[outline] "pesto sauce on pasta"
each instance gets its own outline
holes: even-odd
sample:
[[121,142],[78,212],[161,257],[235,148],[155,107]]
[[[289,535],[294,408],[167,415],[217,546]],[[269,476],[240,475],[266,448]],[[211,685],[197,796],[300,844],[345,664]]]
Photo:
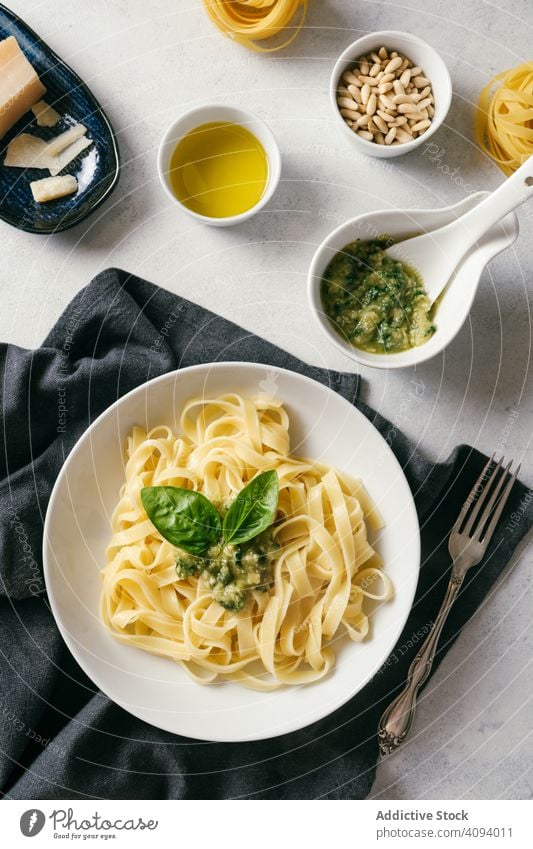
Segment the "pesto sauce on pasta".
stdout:
[[272,530],[268,529],[258,536],[246,543],[234,545],[213,545],[203,556],[194,556],[184,552],[176,560],[176,572],[179,580],[187,580],[192,576],[204,574],[211,589],[212,598],[227,610],[236,612],[245,607],[252,589],[266,592],[272,583],[272,565],[279,553],[280,545],[273,539]]

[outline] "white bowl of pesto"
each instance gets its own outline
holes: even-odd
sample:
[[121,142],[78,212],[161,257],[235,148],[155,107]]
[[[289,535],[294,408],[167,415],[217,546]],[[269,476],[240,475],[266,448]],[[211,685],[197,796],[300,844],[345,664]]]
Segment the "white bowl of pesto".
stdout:
[[[383,292],[383,280],[372,279],[368,259],[357,242],[368,243],[383,238],[398,241],[414,234],[431,231],[445,225],[477,204],[488,193],[479,191],[453,206],[435,210],[385,210],[368,213],[349,220],[330,233],[318,248],[312,260],[308,275],[308,295],[311,308],[320,327],[334,346],[351,359],[362,365],[384,369],[410,367],[426,361],[440,353],[458,333],[470,311],[484,267],[497,254],[512,244],[518,235],[518,220],[513,212],[497,225],[465,256],[441,297],[428,314],[423,291],[423,282],[407,277],[399,281],[391,274],[390,283],[398,286],[410,309],[399,311],[392,322],[393,310],[385,310],[388,305]],[[358,262],[354,267],[354,255]],[[390,301],[388,286],[386,294]]]
[[[221,362],[180,369],[137,387],[106,410],[86,431],[66,459],[53,490],[46,515],[43,547],[44,571],[50,606],[65,642],[84,671],[107,696],[135,716],[159,728],[188,737],[219,741],[242,741],[272,737],[299,729],[324,717],[350,699],[377,673],[397,642],[410,611],[418,579],[420,556],[419,525],[412,495],[400,465],[385,440],[363,414],[331,388],[294,372],[255,363]],[[157,656],[115,638],[101,620],[102,571],[111,534],[110,522],[125,475],[124,454],[126,439],[134,426],[150,429],[163,424],[179,434],[181,411],[189,399],[220,397],[229,393],[278,399],[288,412],[291,453],[320,461],[361,480],[385,523],[370,539],[395,590],[386,603],[373,602],[370,634],[360,642],[352,642],[345,631],[333,642],[337,661],[326,677],[312,684],[285,686],[272,692],[257,692],[232,681],[202,685],[191,679],[183,667],[168,657]]]

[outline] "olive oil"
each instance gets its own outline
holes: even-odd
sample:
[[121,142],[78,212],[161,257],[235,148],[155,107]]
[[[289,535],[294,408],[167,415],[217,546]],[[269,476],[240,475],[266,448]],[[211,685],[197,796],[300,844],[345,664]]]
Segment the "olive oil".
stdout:
[[177,144],[170,161],[170,182],[176,198],[190,210],[200,215],[217,218],[229,217],[245,212],[257,204],[265,190],[268,178],[268,160],[263,146],[255,136],[243,126],[226,122],[213,122],[201,125],[188,133]]

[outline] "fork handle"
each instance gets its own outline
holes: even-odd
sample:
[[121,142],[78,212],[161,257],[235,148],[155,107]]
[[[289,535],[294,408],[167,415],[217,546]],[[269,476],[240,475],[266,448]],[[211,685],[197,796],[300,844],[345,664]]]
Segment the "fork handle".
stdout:
[[422,685],[426,680],[431,670],[441,632],[463,581],[463,575],[452,574],[442,605],[427,637],[410,665],[406,685],[399,695],[395,698],[384,712],[378,726],[378,737],[381,755],[385,756],[392,753],[405,739],[411,727],[414,717],[418,693]]

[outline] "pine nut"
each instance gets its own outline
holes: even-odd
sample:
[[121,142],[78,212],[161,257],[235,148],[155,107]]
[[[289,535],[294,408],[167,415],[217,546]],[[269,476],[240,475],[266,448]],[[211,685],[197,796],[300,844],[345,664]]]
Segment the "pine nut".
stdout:
[[397,51],[394,51],[390,53],[391,58],[395,58],[399,55]]
[[422,99],[426,97],[430,94],[431,90],[431,86],[427,85],[421,92],[420,90],[420,98]]
[[379,95],[379,101],[381,105],[385,108],[388,108],[393,110],[397,109],[392,99],[390,98],[385,95]]
[[[396,71],[402,64],[402,59],[397,55],[391,59],[384,69],[386,74]],[[393,56],[393,54],[390,55]]]
[[378,132],[375,137],[375,141],[379,144],[383,144],[382,145],[385,143],[385,139],[383,134],[382,132]]
[[366,84],[362,86],[361,92],[361,96],[363,105],[367,106],[366,105],[370,96],[370,86]]
[[385,72],[381,80],[382,83],[393,81],[395,78],[395,74],[393,73],[387,73]]
[[412,67],[410,71],[412,77],[417,76],[422,74],[422,69],[418,66],[414,66],[416,67]]
[[354,111],[347,109],[341,109],[340,112],[342,116],[351,120],[351,121],[355,121],[359,119],[361,117],[360,116],[359,112]]
[[371,116],[376,112],[377,106],[377,101],[376,94],[372,93],[369,98],[368,103],[367,101],[366,108],[367,114]]
[[350,98],[346,97],[339,97],[337,101],[339,106],[342,108],[351,110],[353,111],[357,111],[357,105],[355,101]]
[[406,103],[398,104],[397,108],[398,112],[404,114],[414,113],[418,112],[415,104],[411,102]]
[[405,92],[404,88],[399,80],[398,79],[394,81],[393,85],[394,91],[396,95],[401,95],[405,94]]
[[412,141],[413,137],[411,133],[407,132],[403,127],[401,128],[397,128],[396,137],[397,140],[403,143]]
[[375,63],[371,68],[368,75],[375,78],[380,71],[381,69],[381,64],[378,57],[378,62],[375,62]]
[[397,133],[397,129],[396,127],[392,127],[389,131],[385,137],[385,144],[388,145],[392,143],[392,142],[395,138]]
[[360,78],[364,84],[366,84],[370,86],[377,86],[378,82],[376,78],[374,77],[362,75],[361,74]]
[[380,94],[384,94],[393,89],[393,83],[391,82],[387,82],[380,85],[379,84],[378,91]]
[[353,86],[361,87],[362,85],[357,76],[351,71],[348,70],[343,73],[342,79],[348,84],[355,85]]
[[427,110],[429,119],[430,118],[433,118],[435,113],[433,106],[429,106]]
[[413,103],[411,96],[406,94],[396,94],[392,99],[394,104],[401,105],[399,104]]
[[370,69],[369,65],[367,61],[363,61],[361,64],[360,69],[360,74],[363,76],[367,76],[369,73],[369,69]]
[[408,120],[406,116],[400,116],[393,121],[393,125],[399,127],[407,123]]
[[388,113],[383,111],[384,110],[377,110],[377,114],[386,122],[388,123],[392,123],[394,121],[394,117]]
[[401,84],[405,87],[409,84],[411,76],[411,70],[407,69],[401,74],[400,79]]
[[340,96],[351,96],[349,91],[348,88],[344,87],[345,86],[340,86],[337,91],[337,95]]
[[371,141],[373,140],[373,136],[370,132],[362,130],[357,130],[357,135],[366,140]]
[[424,109],[431,104],[431,98],[428,97],[418,102],[417,107],[418,105],[418,109]]
[[414,132],[420,132],[426,129],[431,125],[431,122],[428,118],[417,123],[411,128],[413,133]]
[[361,93],[360,89],[353,85],[349,85],[347,90],[349,95],[358,103],[362,103]]
[[420,89],[430,84],[430,82],[426,77],[422,76],[418,76],[414,77],[413,82],[416,87]]
[[381,47],[378,53],[379,57],[383,60],[388,58],[388,54],[387,50],[384,46],[382,47]]
[[374,122],[378,128],[383,134],[387,134],[389,128],[385,120],[380,116],[376,114],[373,117]]

